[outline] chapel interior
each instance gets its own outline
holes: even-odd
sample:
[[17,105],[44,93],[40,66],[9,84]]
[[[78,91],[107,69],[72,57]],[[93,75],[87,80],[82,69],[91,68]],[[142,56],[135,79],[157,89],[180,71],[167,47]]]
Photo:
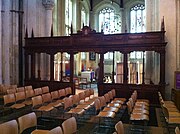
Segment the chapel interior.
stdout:
[[180,0],[0,0],[0,91],[0,134],[106,134],[154,134],[158,133],[167,134],[180,134],[180,39]]

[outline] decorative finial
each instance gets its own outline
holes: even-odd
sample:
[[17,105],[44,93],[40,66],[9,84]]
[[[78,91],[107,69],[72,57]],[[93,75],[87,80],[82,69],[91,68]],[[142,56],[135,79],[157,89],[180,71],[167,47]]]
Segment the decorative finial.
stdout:
[[32,29],[31,38],[35,38],[34,37],[33,27]]
[[125,33],[127,33],[127,25],[125,23]]
[[73,26],[71,21],[71,34],[73,34]]
[[28,38],[28,31],[26,26],[25,37],[26,38]]
[[53,23],[51,26],[51,37],[53,37]]
[[164,20],[164,15],[161,23],[161,31],[165,31],[165,27]]

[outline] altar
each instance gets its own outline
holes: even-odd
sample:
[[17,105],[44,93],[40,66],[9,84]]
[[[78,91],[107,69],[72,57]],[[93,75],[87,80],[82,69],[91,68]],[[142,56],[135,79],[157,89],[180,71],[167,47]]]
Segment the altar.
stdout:
[[95,77],[94,75],[95,75],[94,71],[83,71],[82,73],[81,71],[81,76],[82,78],[86,78],[87,80],[87,82],[92,82]]

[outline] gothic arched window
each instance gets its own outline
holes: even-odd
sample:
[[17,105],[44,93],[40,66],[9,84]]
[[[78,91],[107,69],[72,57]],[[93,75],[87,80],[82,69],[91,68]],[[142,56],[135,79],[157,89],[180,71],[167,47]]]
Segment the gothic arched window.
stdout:
[[131,8],[130,15],[130,21],[131,21],[130,25],[131,27],[130,32],[133,33],[140,32],[144,32],[146,31],[145,26],[145,20],[146,22],[145,18],[146,20],[145,13],[145,6],[141,4],[138,4],[136,5]]
[[105,35],[106,34],[111,34],[116,33],[120,31],[121,31],[121,27],[120,16],[115,14],[115,11],[111,8],[108,7],[103,9],[99,12],[99,31],[103,31]]

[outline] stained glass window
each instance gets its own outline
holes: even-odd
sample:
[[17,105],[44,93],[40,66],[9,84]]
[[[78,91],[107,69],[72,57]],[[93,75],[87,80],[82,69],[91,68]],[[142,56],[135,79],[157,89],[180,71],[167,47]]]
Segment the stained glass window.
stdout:
[[133,33],[140,32],[144,32],[146,31],[145,26],[146,19],[145,14],[145,6],[141,4],[139,4],[135,5],[133,8],[132,6],[130,14],[131,20],[131,28],[130,32]]
[[66,0],[65,3],[65,34],[68,35],[70,34],[71,30],[72,16],[72,1],[70,0]]
[[103,31],[105,35],[106,34],[112,34],[117,33],[121,31],[121,26],[120,15],[116,15],[114,10],[110,8],[107,7],[107,8],[102,9],[99,13],[99,31]]

